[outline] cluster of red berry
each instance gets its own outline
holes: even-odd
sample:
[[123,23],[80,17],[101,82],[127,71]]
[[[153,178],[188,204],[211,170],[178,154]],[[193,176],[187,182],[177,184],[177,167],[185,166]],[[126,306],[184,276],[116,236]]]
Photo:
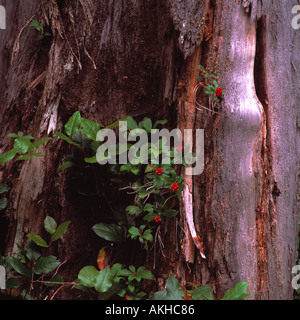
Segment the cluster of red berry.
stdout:
[[221,96],[223,93],[223,89],[221,88],[217,88],[216,91],[216,96]]
[[163,169],[159,168],[157,169],[155,174],[159,176],[160,176],[164,173]]
[[177,191],[179,187],[178,183],[173,183],[171,187],[171,190],[175,192],[177,192]]
[[154,218],[154,220],[156,223],[161,222],[161,218],[158,216]]

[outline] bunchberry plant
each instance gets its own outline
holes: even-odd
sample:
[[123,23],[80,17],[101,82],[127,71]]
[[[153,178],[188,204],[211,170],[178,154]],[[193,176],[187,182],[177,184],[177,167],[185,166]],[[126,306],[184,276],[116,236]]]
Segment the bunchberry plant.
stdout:
[[[128,268],[123,264],[106,261],[105,247],[101,249],[97,259],[98,269],[93,266],[86,266],[81,269],[76,280],[72,282],[65,282],[58,272],[64,262],[60,262],[54,255],[46,255],[46,251],[56,241],[62,237],[71,222],[69,220],[59,225],[48,215],[44,221],[44,227],[48,234],[48,239],[44,239],[39,235],[28,233],[25,245],[12,255],[7,257],[0,256],[0,264],[6,267],[8,278],[6,284],[7,291],[20,286],[25,287],[22,298],[31,299],[38,299],[45,295],[48,287],[59,286],[51,298],[64,286],[69,286],[87,292],[91,298],[106,300],[116,296],[128,300],[138,300],[147,298],[147,294],[142,290],[142,282],[154,280],[154,275],[143,266],[137,268],[131,264]],[[147,142],[146,147],[147,155],[151,155],[160,160],[146,164],[137,156],[134,161],[123,164],[108,164],[109,170],[124,178],[129,183],[120,189],[128,191],[132,203],[125,206],[119,215],[115,215],[116,222],[109,224],[102,221],[96,224],[92,228],[97,235],[110,243],[116,242],[120,244],[125,243],[129,239],[138,241],[144,250],[149,250],[159,229],[167,219],[173,219],[179,212],[179,201],[183,187],[183,177],[177,164],[183,150],[188,150],[188,146],[175,145],[166,148],[166,142],[162,136],[157,143]],[[90,166],[98,166],[99,158],[96,153],[103,143],[96,138],[101,128],[100,124],[82,117],[78,110],[70,118],[65,126],[65,133],[56,132],[54,137],[59,137],[81,152],[82,160]],[[166,290],[154,293],[150,299],[155,300],[212,300],[212,289],[206,285],[198,287],[190,282],[180,286],[178,280],[170,276],[167,282]],[[52,138],[46,138],[36,142],[32,136],[24,136],[22,132],[9,134],[14,140],[14,145],[12,149],[0,155],[0,163],[11,164],[16,161],[43,156],[43,154],[33,152]],[[105,128],[110,129],[116,128],[122,120],[127,123],[126,130],[121,132],[128,140],[131,131],[137,129],[144,130],[149,136],[152,130],[167,123],[167,120],[159,120],[154,123],[148,117],[137,123],[131,116],[116,122]],[[224,295],[223,300],[238,300],[243,299],[251,295],[246,293],[247,283],[241,281]],[[215,98],[223,94],[223,89],[219,87],[217,81],[213,80],[213,84],[206,85],[204,90]],[[116,155],[121,156],[130,151],[132,144],[123,145],[116,143],[115,147]],[[76,166],[75,155],[66,157],[60,168],[62,170]],[[0,212],[7,206],[7,198],[3,196],[0,200]],[[204,69],[200,68],[204,79],[213,78],[218,80],[217,76],[207,74]],[[0,194],[5,194],[9,189],[8,185],[0,184]],[[183,166],[187,165],[187,158],[193,156],[192,152],[186,154],[182,161]],[[166,164],[162,160],[165,154],[171,161]]]
[[[138,240],[145,249],[149,250],[149,243],[153,242],[153,234],[158,226],[164,223],[166,218],[172,218],[176,216],[178,212],[178,201],[180,198],[180,194],[183,189],[183,175],[177,174],[174,164],[181,154],[184,146],[174,146],[167,149],[165,140],[162,136],[156,145],[148,141],[146,146],[147,150],[147,155],[152,155],[157,159],[161,159],[165,153],[170,159],[170,164],[164,164],[160,163],[144,165],[142,160],[137,158],[132,161],[125,164],[114,166],[114,170],[117,170],[120,174],[129,173],[133,174],[137,179],[122,190],[127,189],[130,193],[135,195],[134,203],[124,208],[124,216],[129,223],[126,227],[119,220],[118,224],[107,224],[103,222],[98,223],[93,227],[93,231],[100,237],[108,241],[115,242],[120,242],[124,241],[128,238]],[[70,144],[75,146],[82,151],[85,163],[95,164],[101,159],[97,158],[96,153],[97,149],[101,146],[101,142],[97,140],[97,134],[101,128],[100,124],[81,117],[80,113],[77,111],[71,117],[65,126],[66,135],[60,132],[56,132],[54,136],[58,136]],[[137,129],[143,129],[148,135],[153,130],[166,123],[166,120],[158,120],[153,124],[151,119],[146,118],[138,123],[131,117],[124,118],[105,128],[110,129],[118,127],[121,120],[127,122],[126,132],[120,133],[126,136],[127,142],[131,131]],[[121,156],[131,148],[132,144],[128,143],[122,150],[120,144],[116,144],[117,155]],[[62,169],[68,168],[76,164],[69,160],[62,165]],[[87,152],[88,148],[90,157],[84,156]],[[186,157],[192,156],[191,151]],[[183,158],[183,165],[187,164]]]
[[[180,285],[177,279],[171,276],[168,279],[166,286],[166,290],[164,291],[155,292],[151,297],[150,300],[213,300],[213,297],[211,296],[212,288],[207,285],[198,286],[198,287],[194,284],[189,282],[184,286]],[[239,282],[231,289],[225,293],[221,300],[242,300],[253,295],[250,293],[246,293],[248,282]],[[187,287],[193,288],[189,290]]]
[[212,97],[212,101],[215,102],[217,99],[217,97],[220,97],[225,94],[224,90],[219,86],[219,78],[218,76],[214,74],[210,74],[206,71],[202,65],[200,65],[196,68],[200,71],[200,75],[197,79],[200,83],[198,84],[204,88],[204,92]]
[[141,283],[143,279],[154,280],[153,274],[142,266],[137,269],[131,264],[127,270],[120,262],[108,267],[98,270],[93,266],[87,266],[81,269],[78,275],[78,284],[76,288],[90,293],[90,294],[94,293],[93,288],[96,292],[96,298],[100,300],[106,300],[115,295],[125,298],[127,300],[139,300],[147,295],[145,292],[141,291]]
[[30,233],[27,236],[27,240],[24,247],[19,246],[19,251],[10,256],[6,257],[0,256],[0,264],[5,266],[8,278],[6,282],[6,289],[18,288],[22,282],[22,295],[24,299],[38,299],[45,290],[50,287],[58,286],[63,284],[63,277],[58,272],[59,267],[63,264],[58,260],[56,256],[50,255],[49,256],[42,254],[43,252],[42,248],[49,248],[52,244],[54,242],[61,238],[67,229],[71,221],[67,221],[58,226],[54,219],[48,215],[44,221],[44,227],[50,236],[50,241],[46,242],[40,235],[34,235]]

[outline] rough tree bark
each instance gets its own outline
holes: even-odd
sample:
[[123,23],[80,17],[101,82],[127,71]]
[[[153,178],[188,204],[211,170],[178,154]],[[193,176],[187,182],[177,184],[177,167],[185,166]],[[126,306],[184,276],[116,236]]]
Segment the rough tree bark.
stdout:
[[[4,75],[0,84],[1,96],[0,118],[1,128],[1,153],[8,148],[10,141],[6,136],[10,132],[22,131],[38,138],[50,135],[59,130],[74,111],[80,110],[83,116],[106,125],[124,116],[167,118],[181,129],[190,128],[205,128],[205,171],[200,176],[184,177],[189,192],[183,194],[180,218],[167,223],[161,233],[164,249],[155,251],[160,262],[153,271],[159,279],[164,274],[170,272],[180,280],[211,285],[217,298],[238,281],[247,281],[255,299],[292,299],[291,270],[296,261],[297,215],[297,171],[299,164],[299,75],[300,59],[298,53],[300,32],[291,28],[292,8],[298,1],[252,0],[235,1],[183,0],[179,1],[145,0],[35,1],[31,0],[9,1],[1,0],[7,14],[7,30],[0,30],[0,74]],[[21,164],[3,168],[3,179],[12,185],[7,219],[1,218],[2,251],[11,252],[24,240],[26,233],[41,233],[44,218],[48,213],[58,221],[72,220],[69,231],[64,237],[63,243],[54,248],[56,254],[69,262],[64,265],[64,274],[67,280],[74,280],[83,265],[94,264],[102,242],[91,232],[91,228],[108,209],[107,205],[93,200],[89,201],[75,193],[76,185],[82,182],[74,171],[62,172],[58,168],[70,150],[61,141],[53,140],[44,147],[45,159],[33,159]],[[214,114],[196,104],[208,107],[209,103],[205,96],[194,91],[198,76],[196,68],[199,64],[220,75],[221,85],[226,91],[225,98],[217,103]],[[39,41],[34,28],[24,28],[33,17],[44,20],[52,36]],[[202,258],[189,235],[191,231],[186,219],[187,214],[193,217],[198,239],[202,243],[206,259]],[[60,292],[60,299],[80,297],[66,290]],[[153,254],[147,257],[148,267],[153,268]],[[158,286],[163,286],[165,281],[161,278]]]

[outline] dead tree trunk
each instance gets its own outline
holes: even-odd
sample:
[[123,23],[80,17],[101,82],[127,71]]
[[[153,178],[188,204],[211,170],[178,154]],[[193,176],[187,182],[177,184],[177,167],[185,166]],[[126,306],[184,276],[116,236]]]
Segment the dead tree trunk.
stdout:
[[[297,206],[297,169],[299,165],[299,57],[298,53],[300,32],[291,27],[292,8],[298,2],[265,0],[221,1],[188,0],[180,1],[91,0],[85,1],[35,1],[29,0],[3,1],[7,18],[7,30],[0,30],[0,73],[6,77],[0,82],[1,98],[1,152],[6,151],[10,140],[5,136],[11,132],[22,131],[38,138],[48,136],[61,129],[73,111],[80,110],[85,117],[106,125],[124,116],[168,118],[171,124],[180,128],[205,128],[205,171],[199,176],[185,177],[190,193],[183,195],[180,219],[169,221],[161,235],[166,249],[157,252],[162,262],[153,272],[159,277],[171,271],[179,280],[211,285],[218,298],[236,282],[247,281],[255,299],[289,299],[293,296],[291,267],[295,264],[298,217]],[[74,172],[66,173],[58,170],[64,156],[71,151],[61,142],[54,140],[44,147],[45,158],[32,160],[3,169],[3,179],[12,185],[7,221],[2,219],[1,231],[6,234],[6,241],[0,245],[8,253],[24,240],[26,233],[41,233],[43,219],[48,213],[58,221],[73,220],[65,239],[55,250],[69,262],[65,265],[65,275],[73,280],[84,265],[94,264],[102,242],[91,233],[91,226],[98,222],[102,211],[97,203],[90,202],[74,193],[78,179]],[[220,75],[221,85],[226,91],[224,99],[216,104],[214,113],[198,106],[209,107],[209,100],[200,92],[195,95],[199,63],[212,72]],[[202,259],[189,236],[190,228],[186,220],[187,213],[193,216],[195,227],[206,256]],[[53,35],[37,41],[38,31],[26,27],[33,18],[45,21],[44,29]],[[148,267],[153,266],[153,254],[148,257]],[[69,298],[72,294],[67,291],[60,298]],[[190,201],[194,212],[186,212]]]

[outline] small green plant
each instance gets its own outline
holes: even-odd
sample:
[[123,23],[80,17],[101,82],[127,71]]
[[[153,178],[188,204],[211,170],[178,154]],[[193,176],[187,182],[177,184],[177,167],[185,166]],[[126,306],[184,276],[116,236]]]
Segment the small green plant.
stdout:
[[43,20],[41,20],[41,22],[35,19],[33,19],[29,25],[28,27],[30,27],[34,28],[40,33],[38,37],[38,40],[42,40],[43,38],[47,36],[51,36],[51,34],[47,32],[43,32],[44,28],[45,21]]
[[[141,291],[141,283],[143,279],[154,280],[153,274],[142,266],[137,269],[132,265],[127,269],[120,263],[116,263],[111,268],[107,267],[98,271],[94,266],[87,266],[81,269],[78,275],[79,284],[75,288],[85,291],[87,291],[95,295],[100,300],[106,300],[115,295],[125,298],[128,300],[139,300],[147,295],[145,292]],[[95,289],[96,293],[92,290]]]
[[19,250],[16,254],[6,257],[0,256],[0,264],[6,268],[8,278],[6,282],[6,290],[19,287],[21,278],[22,287],[26,288],[22,291],[22,297],[25,299],[35,299],[40,297],[45,290],[42,286],[51,287],[61,285],[63,284],[63,278],[57,271],[62,264],[54,255],[42,256],[41,248],[49,248],[54,241],[56,241],[62,237],[71,221],[67,221],[58,226],[54,219],[49,216],[47,216],[44,221],[44,228],[50,235],[50,240],[48,244],[41,236],[29,233],[26,238],[28,238],[24,247],[19,246]]
[[[152,155],[157,159],[161,159],[163,155],[168,156],[170,160],[170,164],[152,164],[144,165],[144,160],[137,157],[133,161],[120,165],[111,165],[118,174],[129,173],[133,174],[136,178],[136,180],[123,189],[131,190],[131,194],[135,194],[134,203],[126,207],[124,211],[121,219],[116,218],[118,224],[106,224],[102,222],[93,226],[93,230],[98,236],[108,241],[117,242],[125,241],[127,237],[139,241],[147,251],[150,244],[153,240],[153,231],[168,218],[174,218],[178,213],[178,200],[183,189],[183,176],[177,174],[174,165],[182,154],[183,146],[175,146],[169,149],[166,145],[167,141],[162,136],[156,144],[149,142],[146,144],[147,156]],[[75,146],[82,151],[83,157],[85,162],[91,164],[95,164],[103,159],[96,156],[97,149],[101,146],[101,142],[97,140],[97,134],[101,128],[100,124],[81,117],[80,112],[76,111],[70,118],[65,126],[65,134],[61,132],[56,132],[54,136],[59,137],[68,143]],[[138,123],[131,117],[127,117],[119,120],[111,125],[107,126],[106,129],[116,128],[122,120],[127,123],[126,131],[121,131],[125,141],[130,141],[129,136],[132,130],[142,130],[148,134],[167,122],[166,120],[158,120],[153,124],[151,119],[146,118]],[[121,156],[128,152],[133,145],[128,142],[122,150],[120,143],[115,145],[117,155]],[[61,169],[69,168],[75,165],[72,157],[68,157],[61,167]],[[182,162],[186,166],[186,160],[194,155],[192,152],[187,152]],[[127,221],[127,225],[124,225],[124,221]],[[104,157],[108,157],[107,153]]]
[[196,80],[200,81],[200,85],[204,88],[204,92],[212,97],[212,101],[214,102],[218,99],[216,98],[219,97],[225,94],[224,90],[219,86],[219,78],[218,76],[214,74],[210,74],[206,71],[202,65],[200,65],[196,68],[200,71],[200,76]]
[[[68,228],[70,220],[58,225],[53,218],[47,216],[44,221],[44,227],[49,235],[48,240],[31,233],[27,234],[27,239],[24,247],[19,246],[18,252],[8,257],[0,257],[0,264],[6,267],[8,278],[6,282],[7,290],[21,287],[25,288],[22,293],[24,299],[38,299],[45,295],[46,289],[55,286],[61,286],[54,293],[51,298],[64,286],[69,285],[74,288],[88,292],[91,297],[104,300],[117,296],[129,300],[135,300],[146,299],[147,295],[142,289],[142,281],[147,280],[154,280],[153,274],[143,266],[137,268],[131,264],[127,269],[123,264],[115,263],[111,265],[105,261],[105,248],[101,249],[97,260],[99,270],[92,266],[85,266],[80,270],[77,280],[72,282],[64,282],[63,277],[58,273],[59,269],[64,262],[60,262],[56,256],[44,254],[47,249],[56,241],[60,239]],[[162,136],[157,143],[147,142],[147,154],[161,160],[164,155],[170,158],[170,164],[163,164],[162,162],[145,164],[137,155],[135,161],[120,165],[109,165],[111,171],[126,179],[130,176],[132,182],[122,190],[130,190],[130,194],[134,195],[134,201],[125,207],[121,215],[115,215],[116,223],[109,224],[101,222],[92,227],[93,231],[100,237],[107,241],[123,243],[129,239],[139,241],[144,249],[149,250],[149,246],[154,240],[154,234],[167,219],[174,218],[179,212],[179,201],[183,185],[183,176],[177,173],[175,165],[183,149],[189,146],[174,146],[166,149],[166,142]],[[65,134],[57,131],[54,136],[59,137],[81,151],[84,162],[92,166],[99,162],[96,152],[101,145],[97,138],[98,133],[101,128],[100,124],[88,119],[82,118],[78,110],[70,118],[65,126]],[[166,290],[157,292],[151,296],[151,300],[212,300],[212,289],[206,285],[197,287],[194,283],[188,283],[184,286],[180,286],[178,280],[170,276],[167,282]],[[41,145],[52,139],[47,138],[34,142],[34,138],[30,135],[24,136],[22,132],[7,135],[14,139],[14,145],[12,149],[0,155],[0,163],[12,164],[13,162],[43,156],[43,153],[34,153]],[[158,120],[153,124],[151,119],[145,118],[138,123],[131,117],[126,117],[105,128],[112,129],[118,127],[121,120],[127,123],[126,131],[119,132],[125,136],[127,141],[132,130],[143,129],[147,134],[168,122],[164,120]],[[247,282],[240,282],[227,292],[221,300],[240,300],[252,295],[245,292],[247,288]],[[221,92],[215,79],[212,84],[205,87],[205,92],[216,97]],[[76,166],[73,155],[66,157],[61,170]],[[124,149],[120,144],[116,144],[116,154],[121,156],[131,148],[133,144],[127,143]],[[6,208],[8,200],[3,196],[0,200],[0,211]],[[200,68],[204,79],[218,77],[206,73],[204,69]],[[187,158],[193,156],[193,152],[185,153],[182,164],[187,165]],[[0,184],[0,194],[7,192],[10,188],[4,184]],[[37,31],[41,27],[36,25]]]
[[[19,131],[21,132],[8,134],[8,137],[14,138],[14,145],[12,149],[0,155],[0,164],[11,164],[17,161],[23,161],[31,158],[38,157],[42,157],[45,155],[42,153],[31,153],[36,150],[44,143],[52,139],[51,138],[47,138],[34,142],[33,143],[34,137],[29,135],[25,136],[24,137],[23,132]],[[7,197],[0,197],[0,211],[4,210],[8,205],[8,201]],[[3,194],[9,191],[9,185],[2,183],[0,183],[0,194]]]
[[[198,287],[192,283],[188,283],[186,284],[194,288],[189,290],[185,287],[180,285],[177,279],[171,276],[168,279],[166,286],[166,290],[164,291],[155,292],[149,300],[213,300],[213,297],[209,294],[214,290],[207,285],[203,285]],[[231,289],[225,293],[221,300],[242,300],[253,295],[250,293],[246,293],[248,282],[239,282]]]
[[14,144],[13,149],[10,150],[0,155],[0,164],[3,163],[25,160],[35,157],[42,157],[45,155],[42,153],[30,153],[33,151],[37,150],[42,144],[47,142],[48,141],[52,139],[50,138],[45,138],[35,142],[33,142],[34,138],[30,135],[23,136],[23,132],[18,132],[18,134],[14,133],[8,134],[8,137],[14,138]]
[[[118,165],[109,165],[111,169],[126,180],[130,175],[131,183],[121,190],[129,190],[134,197],[133,203],[125,207],[122,213],[115,217],[117,223],[109,223],[100,222],[92,227],[93,231],[100,237],[110,242],[125,243],[128,238],[139,241],[143,248],[147,250],[154,239],[154,233],[166,219],[175,217],[179,211],[179,201],[183,185],[183,176],[175,171],[175,164],[181,155],[184,146],[166,147],[166,142],[162,136],[157,143],[147,142],[146,146],[146,155],[153,155],[155,159],[160,159],[164,156],[168,156],[170,160],[169,164],[162,164],[159,160],[156,164],[150,163],[145,165],[139,154],[130,162]],[[78,278],[80,285],[75,287],[96,295],[98,299],[108,299],[115,295],[129,299],[140,299],[147,294],[140,291],[140,284],[143,279],[153,280],[154,278],[151,272],[142,267],[136,269],[133,265],[127,269],[122,265],[118,263],[110,267],[106,264],[102,265],[99,272],[94,266],[86,266],[79,273]],[[102,159],[96,156],[96,152],[101,145],[97,138],[98,133],[101,128],[99,123],[83,118],[78,110],[70,118],[65,126],[65,134],[57,131],[54,136],[59,137],[68,143],[74,146],[82,152],[83,160],[92,166],[98,162],[110,158],[107,152]],[[120,133],[125,141],[130,141],[129,136],[133,130],[142,130],[149,135],[152,130],[156,130],[160,126],[166,124],[167,120],[159,120],[154,123],[148,117],[137,123],[131,116],[117,121],[111,125],[106,127],[106,129],[116,128],[122,121],[127,123],[126,130],[120,129]],[[116,155],[122,156],[131,149],[132,144],[128,143],[122,146],[116,142]],[[76,165],[75,156],[68,156],[60,169],[70,168]],[[185,152],[185,157],[182,162],[186,167],[186,158],[193,156],[193,152]]]

